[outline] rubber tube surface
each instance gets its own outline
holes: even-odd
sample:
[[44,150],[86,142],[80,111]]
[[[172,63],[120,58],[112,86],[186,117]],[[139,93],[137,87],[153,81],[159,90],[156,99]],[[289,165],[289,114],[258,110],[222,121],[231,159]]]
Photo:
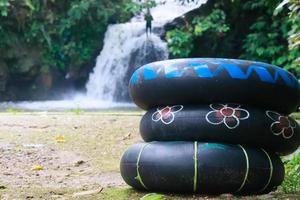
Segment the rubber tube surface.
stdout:
[[283,182],[284,172],[284,167],[279,157],[262,149],[254,148],[249,148],[238,145],[232,145],[213,143],[183,142],[154,142],[150,143],[145,143],[135,144],[125,152],[121,160],[121,174],[126,183],[137,189],[152,191],[173,192],[179,193],[186,192],[193,192],[205,194],[218,194],[222,193],[247,194],[267,193],[274,189]]
[[163,107],[149,110],[143,117],[140,124],[140,132],[142,137],[146,142],[153,141],[191,141],[216,142],[238,144],[243,144],[266,149],[284,155],[294,152],[300,146],[300,128],[297,122],[290,117],[280,114],[275,111],[266,110],[262,110],[251,107],[242,106],[237,104],[209,104],[211,105],[191,106],[187,106],[179,105]]
[[134,72],[130,80],[129,88],[132,99],[140,108],[147,110],[154,107],[159,106],[182,104],[182,105],[195,104],[200,104],[222,102],[233,102],[277,111],[288,114],[294,111],[299,107],[300,101],[299,83],[295,77],[290,73],[281,68],[266,63],[242,60],[209,58],[196,58],[194,59],[184,59],[170,60],[151,63],[141,67]]

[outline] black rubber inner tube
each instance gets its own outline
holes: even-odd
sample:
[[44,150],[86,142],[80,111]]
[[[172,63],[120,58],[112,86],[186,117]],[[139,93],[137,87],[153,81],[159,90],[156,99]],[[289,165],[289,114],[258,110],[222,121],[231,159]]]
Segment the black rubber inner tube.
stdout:
[[158,106],[172,105],[205,104],[223,102],[233,102],[262,108],[276,111],[287,114],[297,110],[300,104],[300,99],[299,84],[296,78],[290,73],[281,68],[266,63],[242,60],[210,58],[196,58],[192,59],[184,59],[170,60],[151,63],[141,67],[134,72],[131,78],[129,86],[130,93],[133,100],[139,107],[146,110]]
[[238,144],[244,144],[250,146],[263,148],[284,155],[290,154],[295,151],[300,145],[300,128],[298,124],[294,119],[270,110],[263,110],[236,104],[211,104],[209,105],[189,106],[177,105],[162,107],[149,110],[143,117],[140,124],[140,132],[142,137],[146,142],[153,141],[189,141],[216,142]]
[[145,143],[135,144],[125,152],[121,160],[121,174],[126,183],[137,189],[152,191],[173,192],[179,193],[186,192],[192,192],[208,194],[232,193],[235,194],[258,194],[267,193],[275,189],[283,181],[284,173],[284,167],[278,156],[270,153],[262,149],[245,147],[240,145],[234,145],[215,143],[185,142],[153,142]]

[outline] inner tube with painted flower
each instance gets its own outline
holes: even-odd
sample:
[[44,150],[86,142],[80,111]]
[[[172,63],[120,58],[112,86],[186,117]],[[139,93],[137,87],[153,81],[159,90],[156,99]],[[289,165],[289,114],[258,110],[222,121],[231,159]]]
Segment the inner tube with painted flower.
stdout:
[[269,153],[263,149],[246,147],[239,145],[233,145],[213,143],[185,142],[153,142],[151,143],[144,143],[136,144],[129,148],[124,154],[121,160],[121,174],[126,183],[137,189],[151,191],[174,192],[178,193],[185,192],[191,192],[207,194],[234,193],[232,194],[258,194],[267,193],[275,189],[280,185],[283,180],[284,174],[284,168],[282,163],[277,155]]
[[183,59],[169,60],[151,63],[143,66],[136,70],[131,77],[129,87],[131,96],[134,102],[141,108],[147,110],[156,106],[175,105],[200,104],[222,102],[232,102],[259,107],[264,109],[275,110],[282,113],[288,114],[296,110],[300,104],[300,99],[299,84],[296,78],[290,73],[279,67],[265,63],[252,61],[231,59],[209,58],[194,58],[192,59]]
[[264,110],[243,106],[236,104],[211,104],[209,105],[188,106],[178,105],[162,107],[149,110],[143,117],[140,124],[140,132],[142,137],[146,142],[153,141],[192,141],[215,142],[238,144],[243,144],[251,146],[265,148],[270,151],[285,155],[292,153],[300,146],[300,128],[297,122],[290,117],[271,110]]

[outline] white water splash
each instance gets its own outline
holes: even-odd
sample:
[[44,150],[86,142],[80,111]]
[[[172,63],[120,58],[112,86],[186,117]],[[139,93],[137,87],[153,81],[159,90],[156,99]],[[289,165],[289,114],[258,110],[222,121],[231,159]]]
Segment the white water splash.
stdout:
[[[122,85],[126,74],[130,67],[131,55],[136,51],[142,52],[140,56],[141,60],[147,56],[147,50],[145,44],[151,42],[154,46],[157,52],[162,52],[157,56],[160,60],[168,58],[167,48],[166,44],[157,36],[153,35],[147,39],[144,29],[144,23],[136,22],[113,25],[109,26],[105,36],[104,45],[103,49],[97,59],[97,63],[93,73],[92,73],[86,86],[87,90],[87,95],[89,98],[109,101],[114,101],[114,95],[116,95],[118,85]],[[126,87],[122,89],[127,89]]]
[[91,110],[104,110],[117,108],[126,110],[130,109],[135,108],[135,105],[131,103],[121,103],[106,101],[84,98],[80,99],[80,98],[76,100],[71,100],[49,101],[32,101],[16,102],[18,103],[12,102],[4,102],[0,103],[0,108],[1,110],[12,109],[22,110],[37,111],[47,110],[52,111],[61,111],[74,109]]

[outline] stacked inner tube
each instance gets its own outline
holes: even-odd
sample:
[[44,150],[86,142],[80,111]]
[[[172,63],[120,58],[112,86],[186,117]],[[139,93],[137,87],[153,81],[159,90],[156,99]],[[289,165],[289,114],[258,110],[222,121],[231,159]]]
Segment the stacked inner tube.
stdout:
[[129,86],[131,96],[134,102],[141,108],[147,110],[140,123],[140,133],[146,143],[135,144],[126,151],[121,160],[121,174],[126,183],[137,189],[161,192],[192,192],[204,194],[213,194],[228,193],[245,195],[267,193],[277,188],[282,182],[284,178],[284,167],[279,155],[287,155],[295,151],[300,146],[300,129],[298,123],[288,115],[299,107],[300,103],[299,85],[297,79],[290,73],[278,67],[264,63],[251,61],[230,59],[196,58],[194,59],[182,59],[162,61],[148,64],[136,70],[132,75]]

